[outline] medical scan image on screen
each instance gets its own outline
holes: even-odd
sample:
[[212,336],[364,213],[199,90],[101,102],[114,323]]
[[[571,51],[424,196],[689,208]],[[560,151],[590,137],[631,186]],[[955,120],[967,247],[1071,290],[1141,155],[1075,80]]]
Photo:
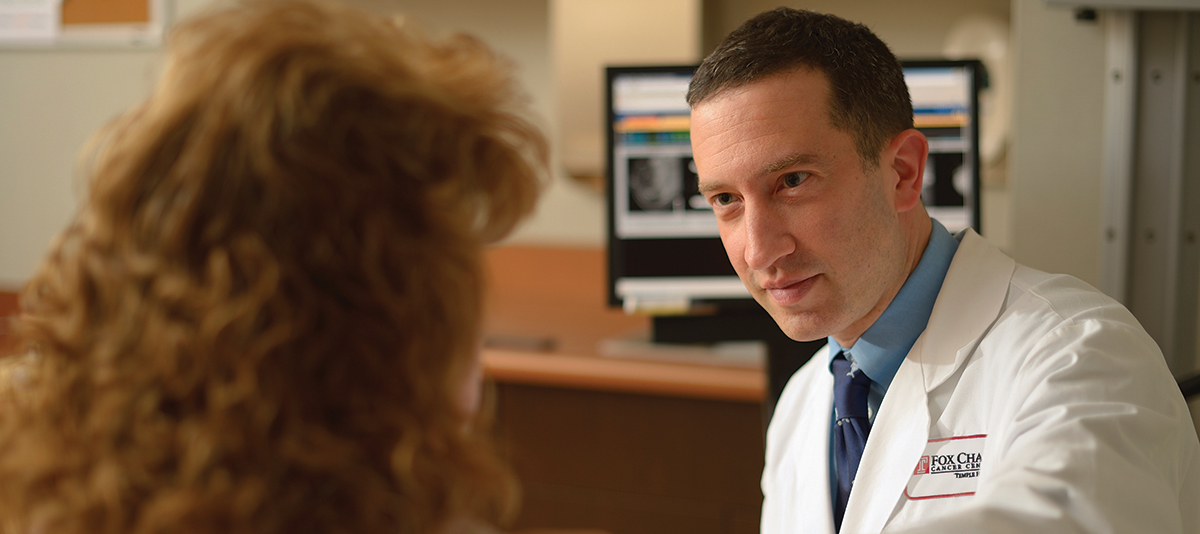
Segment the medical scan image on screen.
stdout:
[[694,161],[689,157],[666,156],[662,157],[630,158],[628,162],[630,210],[636,212],[685,211],[689,209],[708,209],[708,205],[697,203],[696,197],[700,196],[696,186],[698,179]]
[[628,73],[615,79],[612,86],[614,187],[621,194],[615,199],[616,233],[622,239],[716,237],[717,229],[711,208],[697,190],[697,175],[690,148],[690,111],[684,99],[691,73]]

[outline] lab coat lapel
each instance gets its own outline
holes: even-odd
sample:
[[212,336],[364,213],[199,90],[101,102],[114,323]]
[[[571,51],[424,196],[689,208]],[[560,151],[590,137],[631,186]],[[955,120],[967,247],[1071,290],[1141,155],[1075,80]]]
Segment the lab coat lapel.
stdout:
[[[812,466],[799,475],[807,479],[805,483],[797,485],[796,506],[797,524],[805,525],[805,533],[820,534],[834,534],[830,472],[825,461],[813,461],[830,457],[830,416],[833,406],[833,379],[826,370],[823,377],[808,389],[805,405],[813,408],[803,412],[804,420],[796,428],[810,429],[797,437],[791,457]],[[828,346],[813,357],[816,362],[825,362],[828,357]]]
[[918,339],[897,372],[876,417],[857,475],[842,527],[842,533],[878,532],[883,529],[896,507],[929,438],[930,418],[928,403],[928,393],[943,383],[969,358],[978,340],[994,321],[1004,304],[1015,263],[968,228],[963,235],[937,299],[926,330]]
[[1004,304],[1016,263],[974,232],[969,229],[964,232],[936,302],[925,332],[925,350],[920,353],[910,352],[909,359],[916,358],[923,368],[925,391],[932,391],[957,371],[974,350],[978,341],[995,321]]

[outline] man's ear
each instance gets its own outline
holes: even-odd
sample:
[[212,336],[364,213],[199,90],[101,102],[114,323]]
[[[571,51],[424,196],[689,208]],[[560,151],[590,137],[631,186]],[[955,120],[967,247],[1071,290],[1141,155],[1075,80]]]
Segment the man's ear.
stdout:
[[890,157],[881,162],[896,175],[895,201],[897,212],[907,212],[919,204],[923,186],[923,177],[929,149],[928,142],[924,135],[915,129],[908,129],[894,136],[885,151]]

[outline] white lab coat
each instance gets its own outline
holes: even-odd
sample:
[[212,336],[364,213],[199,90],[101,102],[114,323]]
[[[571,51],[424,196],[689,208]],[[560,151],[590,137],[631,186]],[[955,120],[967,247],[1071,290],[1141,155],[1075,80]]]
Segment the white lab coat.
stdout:
[[[874,533],[883,531],[1032,533],[1037,532],[1200,533],[1200,446],[1186,405],[1156,345],[1124,307],[1073,277],[1049,275],[1019,265],[970,230],[958,235],[960,242],[927,326],[900,367],[875,418],[845,515],[841,534]],[[827,369],[828,347],[824,348],[792,377],[782,394],[768,430],[763,492],[762,533],[833,533],[828,458],[832,379]],[[934,489],[912,485],[934,477],[915,475],[924,457],[946,457],[930,446],[976,447],[977,472],[968,479],[947,479]]]

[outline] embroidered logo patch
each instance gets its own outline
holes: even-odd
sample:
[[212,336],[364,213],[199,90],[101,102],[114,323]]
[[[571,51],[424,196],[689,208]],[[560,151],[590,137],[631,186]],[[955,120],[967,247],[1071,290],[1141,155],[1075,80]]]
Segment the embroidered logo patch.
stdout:
[[906,488],[905,494],[908,499],[913,500],[958,497],[974,495],[980,469],[984,463],[983,450],[986,434],[933,439],[928,440],[924,453],[919,460]]

